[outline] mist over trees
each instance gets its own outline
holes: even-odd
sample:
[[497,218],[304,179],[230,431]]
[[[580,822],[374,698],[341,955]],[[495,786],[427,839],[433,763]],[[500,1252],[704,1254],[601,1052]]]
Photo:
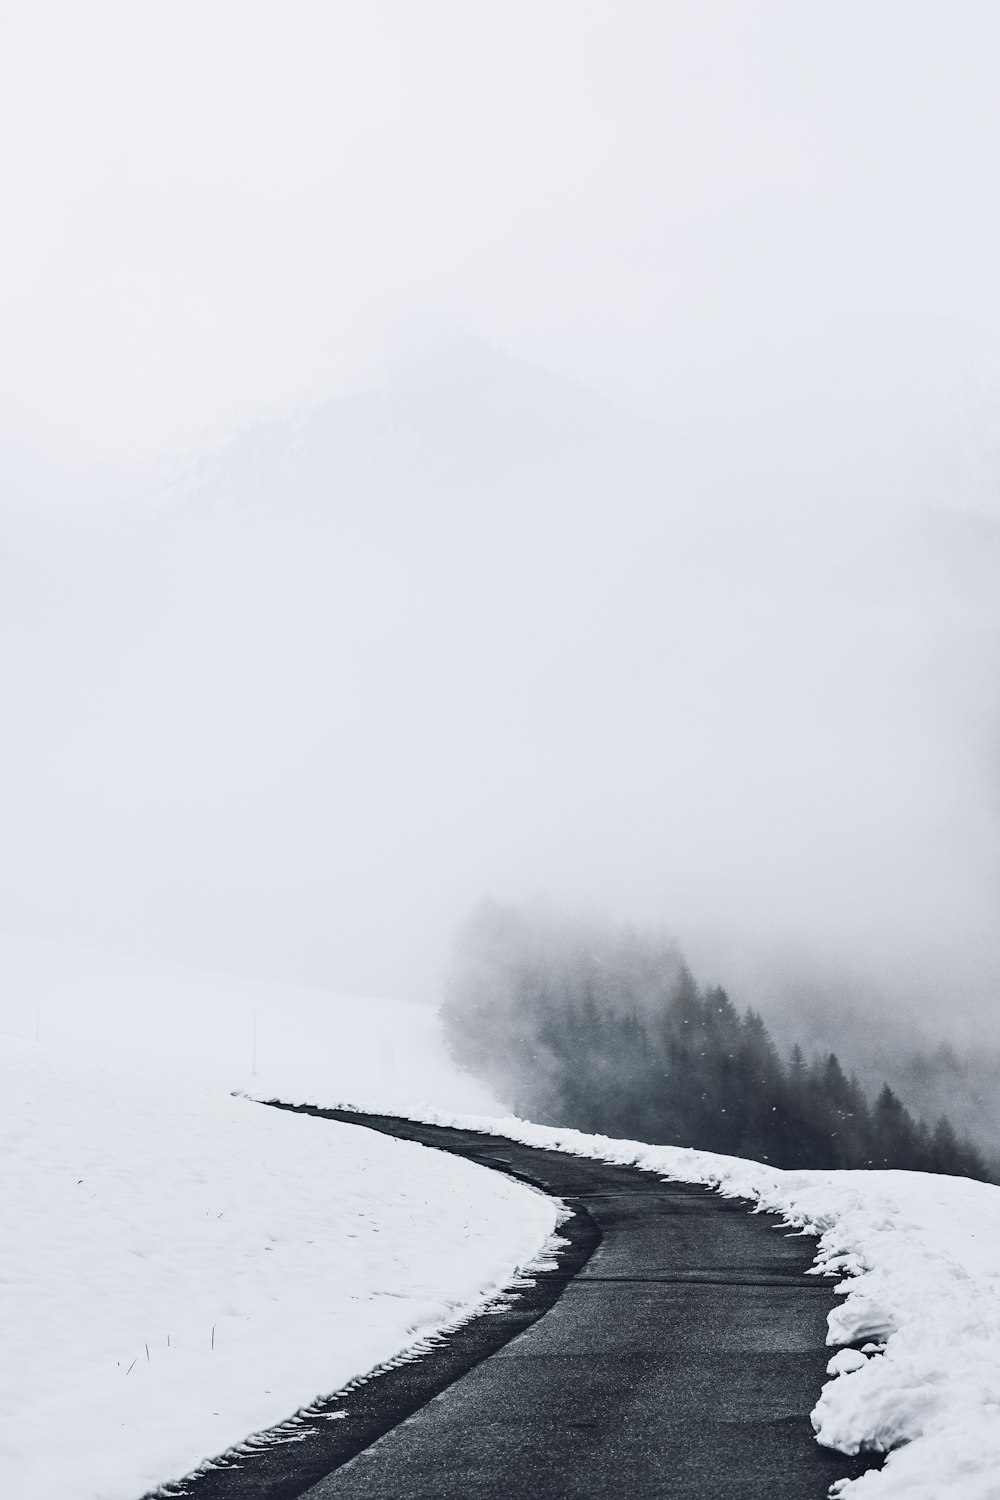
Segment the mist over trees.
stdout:
[[722,988],[700,988],[671,939],[605,923],[489,902],[482,904],[462,930],[441,1013],[449,1046],[457,1062],[490,1085],[502,1102],[529,1118],[588,1131],[747,1157],[787,1168],[903,1168],[986,1178],[986,1168],[976,1148],[942,1115],[932,1127],[914,1117],[887,1083],[872,1098],[853,1075],[847,1076],[834,1053],[807,1058],[797,1045],[782,1059],[761,1016],[750,1008],[741,1013]]
[[893,1006],[882,993],[869,994],[864,1004],[857,996],[846,999],[833,982],[798,998],[788,991],[767,1010],[768,1026],[780,1051],[786,1052],[798,1041],[810,1056],[835,1051],[846,1071],[857,1075],[865,1091],[875,1097],[885,1081],[913,1112],[932,1120],[946,1113],[960,1135],[971,1136],[984,1156],[991,1180],[1000,1182],[1000,1055],[989,1031],[982,1031],[977,1041],[972,1032],[960,1046],[934,1035],[929,1025]]

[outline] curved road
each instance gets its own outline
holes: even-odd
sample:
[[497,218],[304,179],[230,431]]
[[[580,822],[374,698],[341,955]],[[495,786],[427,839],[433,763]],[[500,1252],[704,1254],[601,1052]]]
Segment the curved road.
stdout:
[[315,1422],[314,1441],[265,1447],[258,1458],[188,1481],[181,1492],[204,1499],[325,1500],[562,1500],[614,1496],[635,1500],[822,1500],[834,1479],[859,1473],[879,1461],[835,1454],[816,1445],[808,1417],[826,1373],[826,1315],[835,1302],[829,1283],[807,1275],[813,1241],[781,1232],[778,1220],[696,1186],[662,1182],[653,1174],[520,1145],[505,1139],[388,1117],[312,1109],[307,1111],[452,1151],[520,1178],[568,1202],[575,1212],[560,1270],[538,1276],[536,1288],[498,1317],[480,1317],[434,1352],[329,1403],[344,1420]]

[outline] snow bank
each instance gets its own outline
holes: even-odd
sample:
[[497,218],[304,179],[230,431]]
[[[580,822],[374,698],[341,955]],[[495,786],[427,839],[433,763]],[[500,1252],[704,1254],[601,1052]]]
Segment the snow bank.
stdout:
[[534,1258],[555,1227],[555,1204],[520,1184],[464,1161],[352,1127],[273,1111],[218,1090],[73,1060],[30,1042],[0,1039],[0,1190],[3,1202],[0,1277],[4,1303],[4,1358],[0,1367],[0,1470],[5,1494],[40,1500],[131,1500],[377,1366],[430,1332],[467,1315]]
[[828,1341],[832,1345],[865,1344],[864,1351],[842,1348],[830,1359],[830,1376],[812,1416],[819,1442],[844,1452],[891,1450],[883,1468],[834,1487],[832,1494],[846,1500],[1000,1500],[1000,1187],[968,1180],[899,1171],[786,1172],[749,1161],[681,1148],[659,1147],[530,1124],[519,1119],[436,1114],[435,1121],[507,1136],[527,1143],[650,1170],[668,1179],[705,1183],[728,1195],[755,1200],[761,1209],[781,1213],[792,1226],[819,1237],[815,1271],[840,1277],[835,1289],[844,1299],[830,1315]]

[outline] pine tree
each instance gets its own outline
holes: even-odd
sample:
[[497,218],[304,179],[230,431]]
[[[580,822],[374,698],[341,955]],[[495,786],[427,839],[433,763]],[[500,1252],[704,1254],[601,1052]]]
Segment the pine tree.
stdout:
[[886,1168],[914,1169],[919,1163],[919,1138],[915,1123],[905,1107],[886,1082],[877,1099],[873,1118],[875,1159],[876,1165]]
[[987,1177],[980,1154],[942,1117],[932,1131],[914,1117],[887,1084],[871,1109],[856,1077],[847,1078],[835,1054],[807,1061],[797,1045],[784,1068],[761,1016],[750,1009],[741,1017],[723,988],[701,991],[673,945],[625,930],[598,929],[486,903],[464,928],[442,1011],[448,1044],[459,1063],[488,1082],[500,1098],[530,1117],[591,1131],[742,1155],[788,1167],[891,1167]]

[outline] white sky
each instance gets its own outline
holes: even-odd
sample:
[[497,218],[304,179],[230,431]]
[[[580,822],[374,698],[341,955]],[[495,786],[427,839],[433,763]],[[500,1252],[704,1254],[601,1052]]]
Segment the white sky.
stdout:
[[[1000,7],[912,0],[613,0],[355,0],[349,3],[38,3],[8,8],[0,52],[0,517],[55,492],[83,508],[142,489],[166,461],[262,411],[286,411],[352,388],[398,351],[462,328],[661,420],[711,472],[712,513],[676,544],[656,522],[630,555],[596,491],[582,522],[565,495],[550,499],[538,553],[513,530],[499,564],[486,499],[481,531],[437,549],[429,525],[394,536],[388,565],[377,504],[367,530],[323,536],[347,587],[330,605],[326,552],[299,558],[292,538],[214,539],[179,584],[165,561],[164,605],[126,544],[121,564],[64,536],[23,568],[0,551],[0,623],[12,732],[1,749],[4,901],[73,927],[156,931],[181,956],[264,952],[267,971],[355,989],[405,988],[419,952],[425,989],[453,924],[485,889],[606,901],[618,914],[678,921],[682,943],[711,928],[710,959],[732,923],[855,958],[865,944],[875,973],[943,974],[961,948],[978,1005],[998,976],[996,618],[990,572],[967,535],[951,558],[893,528],[920,505],[1000,514]],[[474,475],[479,458],[459,409],[442,413],[435,439]],[[496,667],[474,720],[458,687],[481,680],[484,658]],[[144,599],[146,638],[116,601],[118,587]],[[555,589],[566,534],[582,560],[575,578]],[[618,574],[606,575],[600,528],[611,525]],[[511,579],[532,600],[528,629],[511,604]],[[496,796],[514,758],[526,789]],[[788,530],[797,509],[830,533]],[[459,778],[444,751],[469,744]],[[273,585],[274,630],[258,602]]]
[[460,324],[656,412],[684,432],[772,451],[877,440],[892,453],[943,425],[947,442],[987,443],[1000,333],[997,67],[1000,62],[1000,13],[992,3],[816,3],[812,0],[488,3],[202,3],[42,4],[9,8],[0,63],[0,141],[6,230],[0,240],[0,389],[8,447],[43,446],[49,458],[124,457],[190,439],[258,408],[325,393],[356,377],[384,347],[427,327]]

